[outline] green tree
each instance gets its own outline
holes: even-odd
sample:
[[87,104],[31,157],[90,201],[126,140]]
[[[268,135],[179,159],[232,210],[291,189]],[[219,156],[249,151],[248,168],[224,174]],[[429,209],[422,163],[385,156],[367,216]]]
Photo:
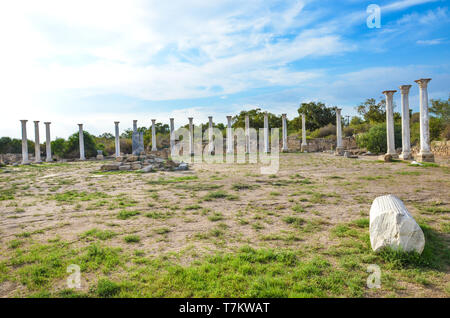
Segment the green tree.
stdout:
[[[64,157],[71,158],[76,158],[80,156],[79,149],[79,134],[80,133],[76,132],[68,138],[66,146],[64,150]],[[85,153],[86,157],[95,157],[97,154],[97,147],[95,141],[94,136],[87,132],[88,131],[83,131]]]
[[357,112],[363,117],[366,122],[373,123],[383,123],[386,119],[385,104],[385,100],[381,99],[379,103],[376,103],[376,100],[374,98],[370,98],[361,104],[356,107]]
[[[232,128],[245,128],[245,116],[249,116],[249,123],[251,128],[259,129],[264,127],[264,113],[260,108],[256,108],[248,111],[242,111],[237,115],[232,118]],[[272,113],[268,112],[268,121],[269,127],[274,128],[281,128],[281,120],[282,122],[281,116],[278,116]]]
[[53,141],[51,141],[51,145],[52,153],[57,156],[63,158],[65,153],[66,146],[66,142],[64,138],[57,138]]
[[444,124],[446,124],[450,122],[450,95],[448,99],[449,100],[439,100],[441,99],[435,100],[431,99],[431,107],[429,108],[429,112],[433,114],[438,118],[442,120]]
[[306,130],[315,130],[328,125],[336,123],[336,110],[332,107],[326,107],[324,103],[318,102],[310,102],[308,103],[302,103],[298,110],[299,116],[299,120],[295,119],[294,125],[300,125],[301,130],[301,115],[305,113],[306,119]]
[[[371,127],[367,133],[361,134],[357,136],[356,140],[359,147],[364,148],[374,153],[385,153],[387,150],[387,140],[386,123],[380,123]],[[394,128],[395,139],[395,143],[396,147],[401,147],[401,125],[395,125]]]

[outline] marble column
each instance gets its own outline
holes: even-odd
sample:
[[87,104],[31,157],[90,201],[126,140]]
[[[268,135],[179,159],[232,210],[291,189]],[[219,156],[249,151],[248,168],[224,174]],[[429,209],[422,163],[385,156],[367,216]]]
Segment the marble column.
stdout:
[[417,156],[417,160],[421,162],[434,162],[434,155],[431,151],[430,139],[429,126],[429,121],[428,98],[428,93],[427,89],[428,83],[432,79],[429,78],[425,79],[421,79],[414,81],[419,85],[420,105],[420,150]]
[[387,143],[387,151],[386,155],[390,155],[394,158],[397,158],[398,156],[396,152],[395,141],[394,121],[393,112],[393,96],[396,91],[397,90],[390,90],[388,91],[384,91],[383,93],[386,97],[386,121]]
[[189,152],[191,156],[194,156],[194,132],[193,121],[193,117],[190,117],[188,118],[189,122]]
[[174,118],[170,118],[170,147],[171,153],[175,145],[175,143],[174,136],[175,138],[174,131]]
[[22,164],[27,164],[29,161],[28,152],[28,148],[27,133],[26,126],[27,120],[19,120],[21,121],[22,135]]
[[78,124],[79,128],[79,138],[80,156],[80,160],[86,160],[85,155],[84,141],[83,124]]
[[403,85],[399,87],[401,92],[401,105],[402,127],[402,152],[400,156],[399,155],[400,159],[405,160],[411,159],[410,138],[410,125],[409,102],[409,91],[412,85]]
[[269,153],[269,132],[268,115],[266,111],[264,114],[264,153]]
[[245,149],[246,153],[250,153],[250,130],[249,116],[245,116],[245,131],[246,145]]
[[208,116],[208,121],[209,119],[208,126],[208,138],[209,146],[208,150],[209,154],[213,154],[214,152],[213,134],[213,118],[212,116]]
[[227,133],[226,142],[227,140],[226,153],[229,154],[233,154],[234,152],[233,148],[234,144],[233,134],[232,127],[232,116],[226,116],[227,118]]
[[34,121],[35,135],[35,163],[39,163],[41,162],[40,145],[39,126],[39,121]]
[[157,147],[156,142],[157,144],[156,137],[156,125],[155,127],[156,120],[154,119],[150,120],[152,121],[152,151],[157,151]]
[[336,108],[336,150],[335,154],[338,155],[343,155],[344,152],[342,138],[342,124],[341,113],[342,109]]
[[287,138],[287,117],[286,119],[287,114],[282,114],[282,151],[284,152],[288,151]]
[[120,157],[120,143],[119,126],[120,121],[116,121],[114,122],[115,126],[115,155],[116,157]]
[[51,143],[50,126],[51,122],[44,122],[44,123],[46,127],[46,162],[52,162]]
[[306,118],[305,114],[302,114],[302,137],[301,150],[302,152],[307,151],[306,131]]

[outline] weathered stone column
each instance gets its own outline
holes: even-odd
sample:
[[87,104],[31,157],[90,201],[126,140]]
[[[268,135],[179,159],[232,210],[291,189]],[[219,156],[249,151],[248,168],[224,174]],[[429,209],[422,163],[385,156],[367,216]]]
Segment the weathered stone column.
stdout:
[[305,114],[302,114],[302,137],[301,150],[302,152],[307,151],[306,131],[306,118]]
[[83,124],[78,124],[79,128],[79,138],[80,156],[80,160],[86,160],[85,155],[84,141]]
[[233,154],[234,152],[233,148],[234,144],[232,128],[231,124],[232,118],[232,116],[226,116],[227,118],[227,142],[226,153],[229,154]]
[[288,151],[287,138],[287,120],[286,118],[287,114],[282,114],[282,151],[284,152]]
[[213,118],[212,116],[208,116],[209,123],[208,132],[208,138],[209,146],[208,150],[209,154],[213,154],[214,152],[213,134]]
[[402,152],[399,157],[403,160],[407,160],[411,158],[410,139],[410,125],[409,102],[409,91],[412,85],[403,85],[399,87],[401,92],[401,104],[402,110],[401,108],[402,122]]
[[150,120],[152,121],[152,151],[157,151],[156,138],[156,128],[155,124],[156,120],[154,119]]
[[246,153],[249,153],[250,151],[250,129],[249,116],[245,116],[245,129],[246,145],[245,149]]
[[336,149],[335,154],[341,156],[339,155],[343,155],[344,149],[343,150],[342,135],[342,124],[341,113],[342,109],[336,108]]
[[429,126],[428,98],[428,92],[427,90],[428,82],[432,80],[430,78],[426,79],[421,79],[414,81],[419,85],[420,93],[420,151],[416,159],[421,162],[434,162],[434,155],[431,151],[430,141]]
[[170,147],[171,153],[175,145],[175,141],[174,126],[174,118],[170,118]]
[[34,121],[35,131],[35,163],[39,163],[41,162],[40,145],[39,126],[39,121]]
[[133,120],[133,131],[136,132],[137,130],[137,120]]
[[27,120],[19,120],[21,121],[22,135],[22,164],[27,164],[29,161],[28,152],[28,148],[27,133],[26,126]]
[[120,157],[120,143],[119,126],[120,121],[116,121],[114,122],[115,126],[115,155],[116,157]]
[[391,155],[393,159],[398,157],[398,156],[396,152],[395,143],[394,119],[393,114],[393,96],[396,91],[397,90],[391,90],[387,91],[382,92],[386,97],[386,120],[387,142],[387,151],[386,155]]
[[190,117],[188,118],[189,122],[189,152],[191,156],[194,156],[194,134],[193,121],[193,117]]
[[50,162],[52,161],[51,144],[50,127],[51,122],[44,122],[44,123],[46,127],[46,162]]
[[268,119],[268,115],[266,111],[264,114],[264,153],[269,153],[269,130]]

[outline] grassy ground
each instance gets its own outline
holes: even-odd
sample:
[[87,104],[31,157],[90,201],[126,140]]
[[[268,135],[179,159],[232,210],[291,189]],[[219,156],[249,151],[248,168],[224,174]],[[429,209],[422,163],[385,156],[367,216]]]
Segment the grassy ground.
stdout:
[[[160,172],[145,174],[132,172],[99,173],[99,162],[72,163],[17,167],[0,170],[0,297],[315,297],[450,297],[450,237],[450,167],[443,165],[411,166],[404,162],[383,163],[371,158],[348,159],[327,154],[292,154],[281,154],[279,172],[275,175],[261,175],[257,165],[196,164],[190,172]],[[426,247],[421,256],[412,254],[406,255],[388,251],[376,255],[370,248],[368,212],[374,197],[389,193],[395,194],[402,199],[426,234]],[[71,263],[80,266],[82,289],[67,289],[67,268]],[[381,288],[368,289],[366,283],[369,264],[377,264],[381,270]]]

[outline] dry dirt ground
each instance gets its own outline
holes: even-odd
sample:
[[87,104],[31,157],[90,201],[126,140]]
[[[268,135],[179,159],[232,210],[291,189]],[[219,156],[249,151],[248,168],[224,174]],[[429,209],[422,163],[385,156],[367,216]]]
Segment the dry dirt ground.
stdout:
[[[280,155],[280,169],[275,175],[262,175],[257,164],[195,164],[187,172],[123,173],[100,173],[101,162],[82,162],[9,167],[0,171],[0,297],[171,297],[245,296],[258,297],[449,297],[450,187],[450,169],[447,162],[419,167],[403,162],[383,163],[372,157],[349,159],[325,153],[291,153]],[[380,255],[371,252],[368,234],[368,218],[370,206],[374,198],[386,194],[395,194],[402,200],[426,234],[427,244],[423,256],[412,255],[404,256],[391,252]],[[78,264],[81,269],[81,289],[67,289],[68,264]],[[366,286],[368,264],[377,264],[381,270],[381,287],[370,289]]]

